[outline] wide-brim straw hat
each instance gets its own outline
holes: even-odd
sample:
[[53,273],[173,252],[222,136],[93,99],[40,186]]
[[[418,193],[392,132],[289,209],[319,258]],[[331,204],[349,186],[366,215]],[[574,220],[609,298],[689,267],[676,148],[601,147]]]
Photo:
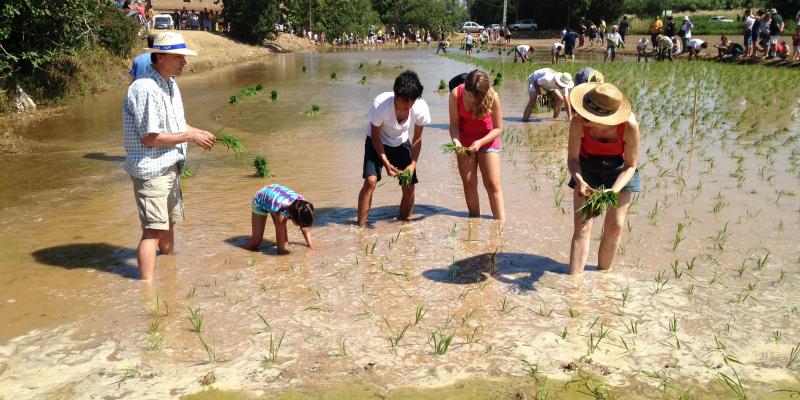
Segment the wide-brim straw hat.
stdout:
[[572,78],[571,74],[567,73],[568,72],[564,72],[562,73],[557,73],[556,76],[556,82],[560,87],[568,89],[574,88],[575,84]]
[[144,51],[152,53],[175,54],[189,56],[197,56],[198,54],[194,51],[187,48],[184,38],[180,33],[172,32],[161,32],[156,34],[152,48],[145,48]]
[[617,125],[628,120],[632,111],[630,104],[623,94],[615,85],[608,83],[597,83],[592,82],[579,85],[570,92],[570,102],[575,112],[589,121],[606,125]]

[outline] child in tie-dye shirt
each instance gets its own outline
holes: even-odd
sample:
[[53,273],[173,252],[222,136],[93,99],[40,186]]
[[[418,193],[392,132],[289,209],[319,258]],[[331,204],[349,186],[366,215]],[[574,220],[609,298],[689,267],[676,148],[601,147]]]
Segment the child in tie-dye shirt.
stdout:
[[277,253],[282,254],[289,254],[287,247],[288,243],[287,223],[289,219],[300,228],[308,247],[313,249],[312,240],[310,234],[310,227],[313,223],[314,213],[314,206],[300,195],[288,188],[277,184],[271,184],[263,188],[256,193],[252,201],[252,235],[245,247],[250,250],[257,250],[263,239],[267,214],[271,215],[276,231],[276,237]]

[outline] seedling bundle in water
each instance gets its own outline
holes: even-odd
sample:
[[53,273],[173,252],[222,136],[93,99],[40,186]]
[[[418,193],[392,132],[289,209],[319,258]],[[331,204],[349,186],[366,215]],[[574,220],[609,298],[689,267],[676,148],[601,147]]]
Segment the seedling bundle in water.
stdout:
[[236,157],[240,156],[244,152],[244,147],[240,141],[237,137],[230,135],[227,134],[216,137],[216,141],[226,147],[228,151],[233,151]]
[[366,76],[362,76],[361,80],[359,81],[359,85],[360,84],[364,85],[368,83],[367,78]]
[[336,72],[332,72],[330,76],[330,79],[333,80],[337,80],[337,74]]
[[278,97],[278,93],[277,90],[272,90],[270,96],[270,101],[273,101],[271,102],[277,101]]
[[468,153],[468,148],[467,148],[463,146],[456,146],[455,144],[451,143],[446,143],[441,146],[442,152],[446,154],[455,152],[457,154],[464,154]]
[[258,156],[254,159],[253,163],[255,170],[255,176],[261,177],[263,178],[276,176],[269,166],[268,160],[262,156]]
[[582,213],[582,224],[600,215],[604,214],[609,207],[614,208],[619,207],[618,195],[615,191],[607,190],[602,186],[594,192],[578,210],[578,211]]
[[411,185],[413,181],[413,172],[406,170],[401,173],[394,176],[394,177],[398,179],[401,185],[406,186]]
[[443,79],[439,81],[438,91],[445,91],[447,88],[447,84]]
[[316,104],[312,104],[310,109],[304,112],[303,115],[308,116],[312,116],[319,113],[320,111],[320,107]]

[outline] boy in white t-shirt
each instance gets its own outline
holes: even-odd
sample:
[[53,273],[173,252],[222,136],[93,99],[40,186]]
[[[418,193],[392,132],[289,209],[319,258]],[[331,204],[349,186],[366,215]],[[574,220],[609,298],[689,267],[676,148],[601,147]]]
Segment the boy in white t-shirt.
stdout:
[[[398,219],[407,221],[413,209],[415,185],[418,181],[416,171],[416,165],[421,149],[421,138],[424,125],[432,121],[427,103],[422,99],[423,87],[414,71],[405,71],[396,78],[392,92],[385,92],[376,96],[368,113],[369,124],[365,146],[363,173],[364,182],[358,198],[358,225],[363,226],[366,222],[371,206],[373,193],[381,176],[381,168],[385,168],[388,176],[394,176],[407,171],[413,175],[410,184],[402,185],[402,196]],[[413,129],[413,139],[409,140],[411,129]]]
[[640,62],[641,58],[644,58],[646,63],[648,60],[648,54],[646,50],[647,46],[649,45],[649,41],[647,38],[643,37],[638,41],[637,46],[637,62]]
[[709,45],[701,39],[690,39],[687,45],[687,49],[689,53],[688,60],[692,60],[698,58],[699,54],[702,49],[706,49]]
[[559,59],[564,53],[564,44],[560,43],[553,43],[551,47],[551,63],[554,64],[558,64]]
[[533,53],[534,49],[533,45],[518,45],[515,50],[514,64],[515,62],[516,64],[518,55],[521,59],[521,62],[524,63],[529,60],[528,54]]

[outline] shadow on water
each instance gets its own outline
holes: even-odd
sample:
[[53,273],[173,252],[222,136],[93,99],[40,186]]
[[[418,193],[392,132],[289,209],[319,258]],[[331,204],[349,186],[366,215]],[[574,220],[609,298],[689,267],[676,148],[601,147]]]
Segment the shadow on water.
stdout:
[[125,158],[124,156],[119,156],[109,155],[104,152],[95,152],[89,153],[83,155],[84,158],[95,160],[121,163],[124,162]]
[[[315,209],[315,219],[313,227],[321,227],[331,225],[352,225],[356,223],[357,215],[357,209],[353,207],[323,207]],[[431,216],[438,215],[445,215],[466,218],[470,217],[468,212],[452,210],[447,208],[426,204],[416,204],[414,208],[410,221],[418,221]],[[398,197],[398,205],[373,207],[370,211],[367,223],[368,226],[373,223],[380,221],[388,221],[405,222],[396,220],[399,210],[399,195]],[[491,218],[489,215],[481,218]]]
[[43,264],[69,269],[88,268],[95,269],[129,278],[138,278],[139,275],[137,265],[128,261],[136,258],[136,250],[116,246],[105,243],[75,243],[35,250],[32,254],[37,261]]
[[457,284],[471,284],[483,282],[491,277],[501,282],[516,285],[520,291],[532,290],[534,284],[547,272],[562,274],[568,274],[569,266],[547,257],[532,254],[516,253],[486,253],[456,261],[446,269],[433,269],[425,271],[421,274],[426,278],[437,282]]

